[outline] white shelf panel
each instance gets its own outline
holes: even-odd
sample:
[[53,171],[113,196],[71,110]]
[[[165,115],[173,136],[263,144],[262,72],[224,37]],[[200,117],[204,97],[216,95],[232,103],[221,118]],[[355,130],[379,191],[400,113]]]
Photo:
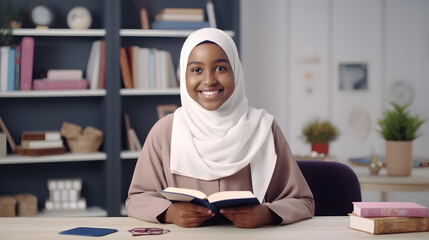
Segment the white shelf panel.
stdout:
[[120,154],[121,159],[137,159],[139,157],[140,153],[140,151],[122,151]]
[[73,210],[67,211],[43,211],[39,213],[38,213],[37,217],[106,217],[108,216],[107,211],[97,206],[86,207],[88,208],[84,211],[71,211]]
[[124,96],[143,95],[178,95],[180,94],[180,90],[179,88],[163,89],[128,89],[122,88],[124,89],[120,89],[120,95]]
[[45,163],[68,162],[72,162],[95,161],[103,161],[107,159],[107,154],[100,152],[96,152],[94,153],[86,153],[82,154],[74,153],[69,153],[53,155],[41,156],[27,156],[12,154],[5,157],[0,157],[0,165],[9,164],[16,164],[39,163]]
[[106,94],[106,90],[104,89],[97,89],[91,90],[87,89],[85,90],[41,90],[13,91],[0,93],[0,98],[22,98],[45,97],[74,97],[95,96],[105,96]]
[[[186,37],[190,35],[191,33],[195,31],[196,30],[169,30],[149,29],[145,30],[139,29],[121,29],[119,33],[120,33],[120,36],[125,37]],[[232,37],[236,36],[235,35],[234,31],[224,31]]]
[[101,37],[106,35],[106,30],[104,29],[84,29],[80,30],[72,29],[54,29],[56,28],[48,29],[44,29],[26,28],[22,28],[20,29],[13,29],[12,34],[12,35],[17,36],[65,36],[86,37]]

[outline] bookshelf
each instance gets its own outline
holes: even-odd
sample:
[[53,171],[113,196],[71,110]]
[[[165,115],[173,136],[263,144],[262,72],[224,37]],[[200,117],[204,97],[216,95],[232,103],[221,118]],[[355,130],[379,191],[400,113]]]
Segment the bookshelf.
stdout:
[[[46,91],[13,91],[0,93],[0,115],[11,133],[15,143],[20,144],[20,133],[24,130],[59,130],[63,121],[67,121],[82,126],[92,126],[103,131],[104,138],[99,152],[87,154],[77,154],[69,153],[58,155],[32,157],[9,154],[5,157],[0,157],[0,182],[14,182],[14,184],[0,185],[0,195],[10,195],[27,192],[36,195],[39,201],[39,211],[43,210],[43,205],[48,196],[46,181],[51,178],[81,178],[83,183],[82,195],[87,199],[88,208],[85,213],[64,212],[54,216],[119,216],[124,213],[123,207],[136,160],[141,151],[127,151],[123,139],[122,113],[129,113],[132,125],[142,143],[153,124],[158,120],[155,106],[167,104],[180,104],[180,92],[178,88],[168,89],[124,89],[119,62],[119,47],[135,45],[160,49],[169,51],[172,55],[174,66],[178,64],[181,45],[192,30],[141,30],[139,13],[136,6],[140,1],[128,0],[119,1],[113,0],[90,0],[62,1],[46,0],[56,9],[57,19],[50,29],[37,30],[24,21],[22,28],[13,30],[13,37],[16,43],[26,35],[35,38],[35,61],[33,67],[33,77],[46,68],[71,69],[81,69],[85,70],[92,42],[96,40],[105,40],[106,44],[106,89]],[[239,29],[238,19],[239,1],[218,0],[214,2],[218,26],[239,41],[237,33]],[[78,5],[84,6],[90,10],[93,18],[91,29],[81,30],[72,30],[67,27],[65,19],[68,11]],[[168,0],[150,0],[147,7],[150,19],[163,7],[198,7],[205,8],[205,0],[186,0],[182,1]],[[21,0],[18,4],[23,13],[32,0]],[[50,217],[53,215],[41,212],[37,217]],[[8,0],[0,0],[1,7]]]

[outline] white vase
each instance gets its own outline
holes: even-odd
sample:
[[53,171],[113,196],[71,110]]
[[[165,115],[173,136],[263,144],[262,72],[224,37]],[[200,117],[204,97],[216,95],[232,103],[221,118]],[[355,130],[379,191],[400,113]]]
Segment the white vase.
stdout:
[[412,141],[386,141],[386,157],[387,171],[389,176],[410,176],[412,171],[413,163],[413,148]]

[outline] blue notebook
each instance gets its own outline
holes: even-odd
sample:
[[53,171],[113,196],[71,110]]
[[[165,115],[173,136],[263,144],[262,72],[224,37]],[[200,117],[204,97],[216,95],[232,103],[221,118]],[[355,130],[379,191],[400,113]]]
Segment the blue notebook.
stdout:
[[102,228],[82,227],[79,227],[75,228],[63,231],[58,234],[69,235],[88,236],[102,236],[110,234],[119,231],[116,229]]

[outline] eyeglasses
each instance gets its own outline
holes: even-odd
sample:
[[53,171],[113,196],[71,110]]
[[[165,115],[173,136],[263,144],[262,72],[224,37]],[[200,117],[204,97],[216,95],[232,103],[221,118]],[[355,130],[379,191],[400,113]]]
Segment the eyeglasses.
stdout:
[[169,230],[160,228],[134,228],[130,230],[127,231],[132,233],[132,236],[149,235],[159,235],[161,234],[170,232]]

